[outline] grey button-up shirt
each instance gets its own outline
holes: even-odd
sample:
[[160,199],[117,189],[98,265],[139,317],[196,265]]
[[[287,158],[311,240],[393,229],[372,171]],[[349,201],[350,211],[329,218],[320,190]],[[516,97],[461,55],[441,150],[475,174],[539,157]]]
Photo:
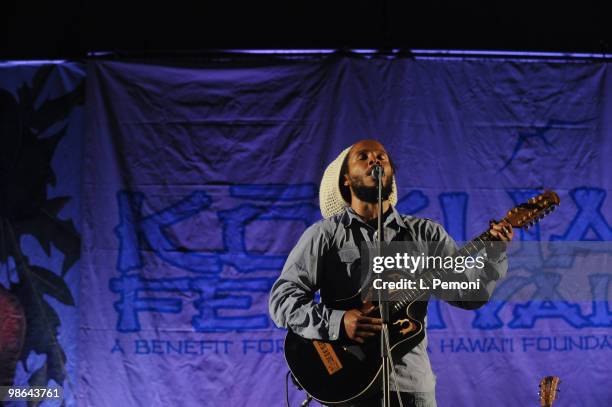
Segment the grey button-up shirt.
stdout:
[[[269,312],[277,326],[287,328],[304,338],[324,340],[337,340],[340,336],[342,320],[345,310],[333,308],[335,302],[355,295],[360,287],[360,244],[364,241],[375,241],[376,229],[363,221],[349,206],[343,212],[328,219],[320,220],[307,229],[289,255],[279,278],[272,287],[269,302]],[[430,220],[400,214],[391,206],[392,212],[385,218],[384,227],[384,241],[440,242],[436,246],[436,253],[428,253],[442,256],[453,255],[457,249],[455,242],[440,225]],[[395,364],[400,390],[408,392],[429,392],[435,389],[435,377],[432,372],[427,352],[427,335],[424,340]],[[468,270],[461,275],[470,282],[480,277],[481,287],[480,299],[488,300],[494,289],[496,280],[503,277],[507,270],[507,259],[504,252],[488,259],[484,268]],[[456,306],[469,309],[478,306],[472,302],[463,300],[455,294],[450,298],[436,294]],[[320,289],[320,302],[315,302],[314,295]],[[357,294],[355,307],[359,308],[360,298]]]

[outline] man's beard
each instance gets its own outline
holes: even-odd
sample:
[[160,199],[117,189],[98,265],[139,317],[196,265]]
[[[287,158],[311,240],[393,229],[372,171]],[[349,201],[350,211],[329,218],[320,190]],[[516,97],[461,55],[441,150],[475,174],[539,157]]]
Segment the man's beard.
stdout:
[[[350,177],[351,183],[351,188],[356,196],[362,201],[370,203],[378,203],[378,186],[365,186],[363,182],[363,178]],[[382,200],[388,200],[390,195],[392,191],[392,178],[387,178],[385,183],[383,183],[382,194]]]

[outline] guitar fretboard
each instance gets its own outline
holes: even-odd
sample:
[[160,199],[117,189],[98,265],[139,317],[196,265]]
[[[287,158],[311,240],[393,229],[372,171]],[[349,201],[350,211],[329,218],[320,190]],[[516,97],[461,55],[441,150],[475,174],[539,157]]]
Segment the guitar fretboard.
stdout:
[[[416,288],[416,289],[403,290],[389,294],[389,300],[395,303],[391,306],[391,314],[395,313],[401,310],[424,294],[425,290]],[[497,240],[487,231],[486,231],[469,242],[455,253],[455,256],[473,256],[485,248],[488,241]],[[429,270],[421,274],[419,278],[430,287],[434,279],[442,279],[454,271],[453,269],[443,269]]]

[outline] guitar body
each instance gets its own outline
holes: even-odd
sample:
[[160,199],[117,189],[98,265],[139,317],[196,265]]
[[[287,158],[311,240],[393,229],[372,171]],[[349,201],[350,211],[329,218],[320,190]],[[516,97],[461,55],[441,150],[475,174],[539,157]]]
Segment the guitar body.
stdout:
[[[315,341],[303,338],[289,330],[285,340],[285,358],[293,375],[306,392],[319,402],[330,405],[340,405],[352,402],[381,389],[381,376],[382,368],[380,350],[380,335],[371,338],[362,344],[346,341]],[[417,345],[424,338],[425,332],[423,320],[426,314],[427,301],[414,301],[401,311],[390,316],[389,335],[392,356],[395,361],[399,359]],[[369,316],[379,317],[379,311],[376,307]]]

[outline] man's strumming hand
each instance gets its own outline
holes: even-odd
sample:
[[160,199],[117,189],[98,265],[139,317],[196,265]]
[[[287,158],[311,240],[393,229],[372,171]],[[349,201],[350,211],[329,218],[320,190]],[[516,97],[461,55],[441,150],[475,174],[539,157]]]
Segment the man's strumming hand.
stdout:
[[374,336],[382,331],[382,319],[365,316],[373,307],[369,310],[365,309],[352,309],[345,312],[343,319],[344,330],[348,338],[358,343],[363,343],[367,339]]

